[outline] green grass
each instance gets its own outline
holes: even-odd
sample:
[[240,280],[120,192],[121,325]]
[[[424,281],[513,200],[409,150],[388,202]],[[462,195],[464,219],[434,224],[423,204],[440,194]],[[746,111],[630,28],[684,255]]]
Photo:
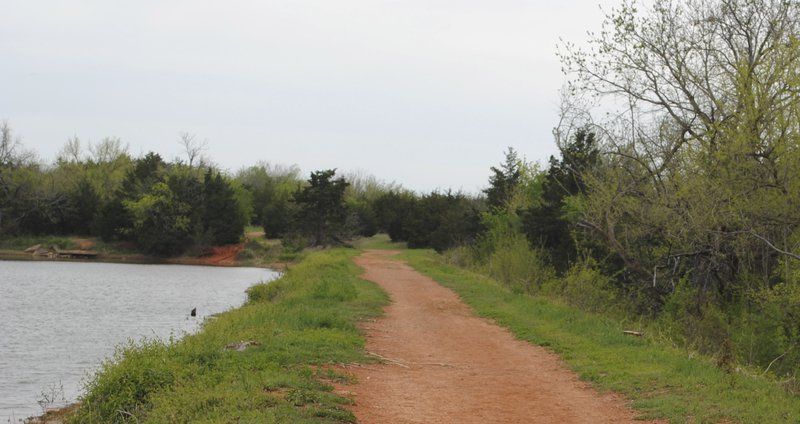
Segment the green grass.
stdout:
[[371,237],[359,239],[353,242],[353,246],[358,249],[395,250],[406,249],[406,243],[402,242],[392,242],[387,234],[377,234]]
[[[344,248],[311,253],[300,263],[295,265],[279,280],[255,286],[248,292],[249,300],[243,307],[227,312],[208,322],[201,332],[174,342],[145,342],[121,348],[114,359],[104,364],[98,374],[89,382],[80,407],[68,420],[73,423],[106,423],[115,422],[160,423],[261,423],[351,422],[355,417],[344,407],[349,401],[332,393],[331,380],[347,378],[324,366],[334,364],[370,361],[362,352],[364,340],[356,326],[358,319],[379,315],[388,298],[377,286],[358,278],[360,270],[351,260],[357,251]],[[241,352],[224,349],[228,343],[252,340],[259,343]]]
[[65,236],[43,235],[20,235],[4,238],[0,238],[0,250],[12,250],[21,251],[35,245],[40,244],[45,248],[49,248],[54,245],[62,249],[76,249],[79,247],[75,239],[88,240],[93,243],[91,250],[106,254],[137,254],[138,252],[135,247],[126,245],[126,243],[114,242],[106,242],[98,237],[86,236]]
[[247,227],[246,225],[244,232],[247,233],[256,233],[261,232],[262,234],[264,230],[263,227],[259,226],[252,225],[248,225]]
[[45,248],[55,245],[62,249],[71,249],[76,247],[75,243],[68,237],[60,236],[52,236],[44,235],[40,236],[28,235],[17,236],[0,238],[0,249],[13,250],[23,250],[35,245],[40,244]]
[[623,335],[623,322],[602,315],[585,312],[550,299],[513,293],[493,280],[476,273],[445,264],[435,252],[426,250],[406,250],[401,256],[414,268],[453,290],[480,315],[491,319],[508,328],[520,339],[551,348],[583,379],[590,382],[601,391],[612,390],[626,395],[643,418],[665,418],[672,422],[727,422],[732,420],[744,423],[779,423],[800,422],[800,398],[787,393],[776,381],[741,372],[727,373],[715,366],[711,360],[648,338],[637,338]]

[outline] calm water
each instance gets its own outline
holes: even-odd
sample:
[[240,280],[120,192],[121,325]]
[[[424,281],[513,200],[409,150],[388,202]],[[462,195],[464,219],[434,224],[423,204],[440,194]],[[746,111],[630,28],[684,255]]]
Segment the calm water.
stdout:
[[[42,393],[57,394],[59,404],[63,404],[61,393],[67,402],[74,401],[79,394],[82,380],[105,358],[112,354],[115,346],[128,340],[149,337],[165,338],[171,334],[180,335],[197,330],[205,317],[241,305],[246,299],[245,288],[261,281],[270,281],[278,275],[273,271],[255,268],[222,268],[191,266],[22,261],[0,261],[0,423],[6,424],[42,411],[37,401],[43,398]],[[197,317],[190,317],[190,310],[197,307]]]

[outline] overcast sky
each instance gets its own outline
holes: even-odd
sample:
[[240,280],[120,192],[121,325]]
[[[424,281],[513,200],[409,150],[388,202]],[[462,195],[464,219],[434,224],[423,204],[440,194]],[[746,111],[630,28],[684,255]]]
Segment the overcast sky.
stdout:
[[[189,1],[161,0],[118,1],[3,0],[0,21],[0,119],[7,119],[25,144],[51,161],[68,137],[75,135],[87,142],[114,135],[129,143],[133,154],[154,150],[169,159],[179,156],[178,134],[184,130],[209,141],[208,156],[230,171],[260,160],[300,166],[304,171],[326,168],[359,169],[419,191],[449,187],[474,192],[487,183],[488,167],[500,161],[506,145],[515,147],[529,159],[543,161],[556,151],[550,132],[556,121],[558,91],[564,81],[555,52],[559,37],[581,43],[587,30],[599,30],[602,14],[597,1],[437,0],[269,0]],[[602,2],[607,10],[613,2]]]

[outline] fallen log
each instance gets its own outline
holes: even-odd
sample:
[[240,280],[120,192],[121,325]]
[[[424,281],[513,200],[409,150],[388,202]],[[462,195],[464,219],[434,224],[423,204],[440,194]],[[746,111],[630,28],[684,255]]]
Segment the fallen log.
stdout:
[[643,332],[628,330],[624,330],[623,333],[627,335],[630,335],[638,337],[643,337],[644,335],[644,333]]

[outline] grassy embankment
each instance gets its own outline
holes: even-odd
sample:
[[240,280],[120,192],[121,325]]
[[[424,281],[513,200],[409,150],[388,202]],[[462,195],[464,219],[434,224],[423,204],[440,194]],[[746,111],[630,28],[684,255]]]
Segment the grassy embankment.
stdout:
[[[405,250],[400,257],[416,269],[454,291],[480,315],[491,319],[512,331],[518,338],[553,349],[583,379],[589,381],[599,390],[610,390],[624,394],[644,418],[666,418],[673,422],[708,422],[777,423],[800,422],[800,398],[789,393],[775,381],[761,376],[757,370],[739,370],[729,374],[716,366],[712,360],[672,346],[663,341],[624,335],[625,323],[607,316],[585,312],[553,299],[514,293],[488,277],[444,263],[441,256],[430,250]],[[402,246],[387,244],[385,240],[367,246],[373,248],[397,248]]]
[[[357,320],[378,315],[388,299],[377,286],[358,278],[361,270],[350,260],[358,251],[345,249],[309,253],[300,264],[292,265],[282,278],[267,285],[257,285],[250,290],[247,304],[209,321],[201,332],[172,343],[151,342],[120,349],[115,360],[106,364],[91,383],[79,409],[71,417],[69,422],[82,423],[135,422],[139,423],[216,422],[283,422],[292,423],[353,421],[353,416],[344,406],[349,400],[331,393],[330,382],[348,378],[325,366],[333,364],[371,361],[362,353],[363,339],[356,326]],[[227,344],[252,340],[258,343],[240,351],[224,349]]]

